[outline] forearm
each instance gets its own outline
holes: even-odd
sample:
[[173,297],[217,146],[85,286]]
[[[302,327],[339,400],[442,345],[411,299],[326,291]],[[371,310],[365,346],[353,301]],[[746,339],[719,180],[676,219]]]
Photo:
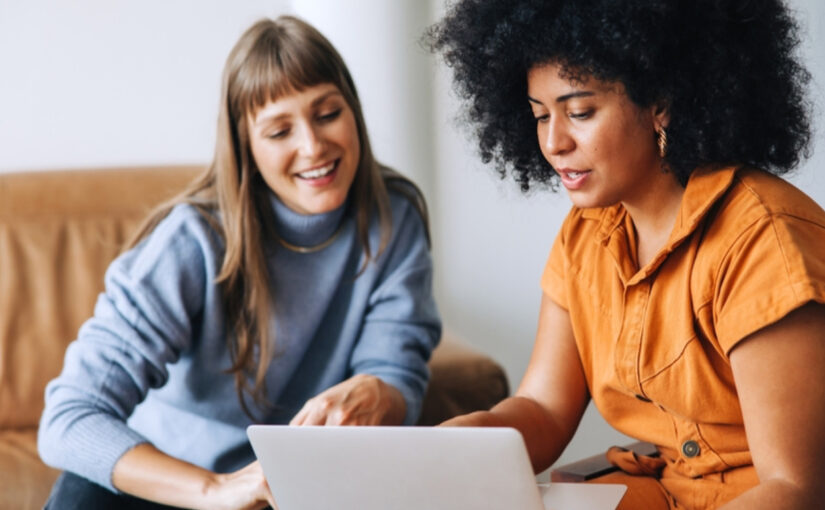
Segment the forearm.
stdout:
[[515,396],[504,400],[488,411],[479,411],[447,421],[443,425],[452,426],[512,427],[518,430],[523,436],[535,472],[540,472],[549,467],[560,455],[572,436],[572,431],[567,430],[535,401],[529,398],[520,396]]
[[144,443],[135,447],[122,456],[115,465],[112,475],[112,484],[120,491],[148,500],[169,505],[190,508],[209,508],[207,496],[211,485],[216,481],[217,475],[207,470],[167,455],[148,443]]
[[784,480],[766,480],[755,486],[720,508],[720,510],[800,510],[820,507],[825,497],[825,492],[814,483],[809,487],[802,487]]

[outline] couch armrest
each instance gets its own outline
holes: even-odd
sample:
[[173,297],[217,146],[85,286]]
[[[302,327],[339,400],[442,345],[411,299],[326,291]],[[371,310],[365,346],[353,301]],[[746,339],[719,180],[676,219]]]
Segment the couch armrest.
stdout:
[[440,344],[433,352],[429,365],[431,373],[430,382],[424,399],[421,416],[417,425],[436,425],[452,417],[475,411],[488,409],[509,395],[509,386],[504,369],[490,357],[479,352],[452,336],[445,334]]
[[[550,478],[552,482],[582,482],[594,479],[619,469],[607,460],[606,454],[602,453],[571,463],[560,466],[551,470]],[[623,446],[623,448],[645,456],[658,456],[658,451],[653,444],[645,442],[637,442]]]

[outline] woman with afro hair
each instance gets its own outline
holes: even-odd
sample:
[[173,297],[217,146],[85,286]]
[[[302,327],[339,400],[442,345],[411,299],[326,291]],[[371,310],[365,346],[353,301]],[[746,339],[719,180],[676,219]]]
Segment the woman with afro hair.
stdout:
[[445,425],[516,427],[522,433],[536,472],[549,468],[572,438],[590,398],[607,422],[624,434],[655,444],[660,454],[650,458],[612,447],[607,456],[621,470],[603,480],[629,485],[621,509],[820,508],[825,497],[825,210],[778,175],[794,168],[810,147],[810,113],[805,91],[810,77],[795,56],[799,28],[781,0],[460,0],[428,32],[429,44],[449,65],[485,162],[493,162],[502,177],[511,175],[525,192],[535,185],[566,188],[573,205],[555,241],[541,280],[543,292],[536,342],[528,368],[515,396],[486,411],[455,418]]

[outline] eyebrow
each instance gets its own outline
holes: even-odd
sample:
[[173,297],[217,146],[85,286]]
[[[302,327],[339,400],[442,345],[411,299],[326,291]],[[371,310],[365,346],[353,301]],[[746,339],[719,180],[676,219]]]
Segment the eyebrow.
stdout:
[[[310,106],[315,107],[322,103],[330,97],[335,95],[343,97],[343,94],[339,90],[335,89],[336,90],[330,90],[318,97],[311,101]],[[282,119],[291,116],[291,114],[286,112],[275,116],[268,116],[262,117],[256,120],[255,125],[260,125],[267,122],[274,122]]]
[[[554,101],[557,103],[561,103],[573,98],[594,96],[596,92],[590,91],[576,91],[571,93],[560,96]],[[528,101],[537,104],[542,104],[540,101],[529,96],[528,97]]]

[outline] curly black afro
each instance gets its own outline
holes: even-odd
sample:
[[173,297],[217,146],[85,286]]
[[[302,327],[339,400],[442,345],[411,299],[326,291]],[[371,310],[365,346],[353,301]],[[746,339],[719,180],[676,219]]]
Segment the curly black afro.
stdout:
[[449,7],[446,17],[429,29],[424,39],[453,69],[456,90],[465,102],[467,117],[476,134],[483,162],[493,161],[502,178],[510,172],[525,192],[535,183],[557,188],[558,176],[541,154],[536,138],[535,123],[527,101],[527,73],[534,66],[552,62],[561,65],[568,78],[590,77],[623,84],[630,99],[640,107],[666,103],[670,112],[666,165],[684,185],[693,169],[705,165],[748,164],[780,175],[797,165],[801,156],[807,156],[810,138],[809,104],[805,96],[810,75],[797,59],[798,27],[787,7],[779,0],[461,0]]

